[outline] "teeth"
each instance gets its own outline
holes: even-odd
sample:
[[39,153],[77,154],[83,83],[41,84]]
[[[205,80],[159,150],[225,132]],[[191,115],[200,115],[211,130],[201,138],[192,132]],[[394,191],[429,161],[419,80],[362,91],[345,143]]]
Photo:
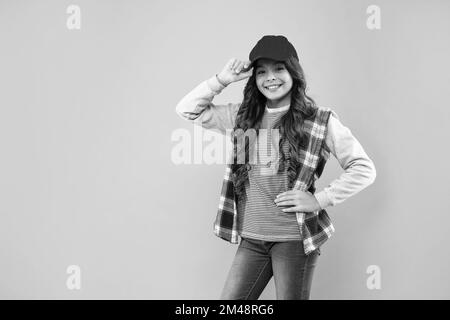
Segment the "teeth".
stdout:
[[267,87],[269,89],[274,89],[279,87],[281,85],[276,85]]

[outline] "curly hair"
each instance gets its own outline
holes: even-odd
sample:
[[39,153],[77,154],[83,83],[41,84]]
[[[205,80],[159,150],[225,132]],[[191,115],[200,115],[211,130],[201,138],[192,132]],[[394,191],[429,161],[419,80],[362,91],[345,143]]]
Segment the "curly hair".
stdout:
[[[291,90],[291,100],[289,109],[275,126],[274,129],[279,129],[280,134],[279,147],[281,158],[278,173],[281,173],[287,166],[288,187],[292,188],[298,174],[298,170],[300,166],[299,155],[299,149],[304,149],[307,145],[306,137],[303,132],[303,126],[304,120],[313,119],[316,115],[317,109],[315,101],[306,94],[306,82],[304,72],[299,62],[296,58],[292,57],[283,62],[286,68],[292,77],[293,83]],[[259,90],[256,83],[256,68],[254,68],[252,75],[248,80],[244,89],[244,96],[243,101],[238,111],[236,118],[235,126],[231,137],[234,148],[234,160],[231,166],[231,177],[234,184],[235,192],[238,198],[242,198],[245,194],[245,185],[248,180],[249,160],[249,149],[251,142],[248,137],[244,137],[245,141],[245,148],[241,148],[241,152],[245,152],[244,163],[239,163],[237,160],[239,153],[236,140],[238,137],[236,132],[247,132],[248,129],[256,130],[258,136],[267,99]],[[285,154],[282,147],[287,142],[289,152]]]

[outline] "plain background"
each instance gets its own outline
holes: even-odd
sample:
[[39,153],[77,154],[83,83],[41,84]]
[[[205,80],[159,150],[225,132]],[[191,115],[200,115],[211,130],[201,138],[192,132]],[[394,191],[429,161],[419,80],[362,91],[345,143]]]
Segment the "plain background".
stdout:
[[[63,299],[218,299],[237,247],[216,237],[212,231],[225,164],[173,164],[171,157],[173,131],[183,127],[193,133],[193,125],[176,116],[175,107],[179,100],[198,84],[219,72],[230,58],[247,59],[252,46],[265,34],[284,34],[295,46],[306,74],[310,94],[319,105],[333,108],[361,143],[378,168],[375,184],[328,211],[337,231],[323,247],[314,276],[311,299],[413,299],[450,298],[448,171],[449,105],[450,1],[429,1],[297,1],[29,1],[0,1],[0,298]],[[231,85],[214,99],[215,103],[241,102],[244,81]],[[317,186],[321,189],[343,172],[332,155]],[[73,3],[81,8],[81,30],[68,30],[66,8]],[[368,30],[366,8],[373,4],[381,8],[381,30]],[[81,290],[69,290],[66,286],[68,265],[81,267]],[[381,269],[381,290],[369,290],[366,284],[370,264]],[[275,299],[273,279],[262,294],[261,299]]]

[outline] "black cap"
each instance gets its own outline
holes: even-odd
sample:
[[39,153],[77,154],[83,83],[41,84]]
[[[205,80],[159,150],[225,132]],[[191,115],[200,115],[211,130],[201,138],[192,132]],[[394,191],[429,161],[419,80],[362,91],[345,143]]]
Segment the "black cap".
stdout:
[[299,60],[297,53],[293,45],[289,42],[287,38],[281,35],[265,35],[260,39],[251,51],[249,55],[250,65],[247,69],[251,68],[256,60],[260,58],[268,58],[273,59],[279,61],[284,61],[293,56],[298,60]]

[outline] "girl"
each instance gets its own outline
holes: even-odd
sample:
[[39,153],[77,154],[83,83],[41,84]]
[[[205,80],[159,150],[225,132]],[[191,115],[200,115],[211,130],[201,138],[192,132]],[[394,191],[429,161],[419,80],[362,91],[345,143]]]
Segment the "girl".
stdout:
[[[221,238],[235,244],[241,239],[221,294],[221,299],[257,299],[273,275],[277,299],[309,299],[313,273],[320,251],[320,247],[335,230],[325,209],[342,202],[374,182],[376,174],[374,164],[350,130],[341,123],[336,113],[329,108],[317,107],[313,99],[306,94],[306,80],[296,50],[285,36],[266,35],[260,39],[250,53],[248,62],[233,58],[227,62],[222,71],[197,86],[178,103],[176,110],[181,117],[207,129],[215,129],[226,135],[233,128],[232,141],[234,145],[233,161],[227,165],[218,212],[214,226],[214,233]],[[212,103],[213,98],[230,84],[248,78],[242,103],[217,105]],[[320,192],[315,193],[314,181],[320,177],[330,153],[337,159],[344,172]],[[251,129],[257,132],[258,142],[250,135],[242,147],[236,143],[238,132],[246,134]],[[267,138],[266,142],[260,143],[263,130]],[[258,153],[255,157],[254,144],[258,146]],[[270,154],[261,159],[260,154]]]

